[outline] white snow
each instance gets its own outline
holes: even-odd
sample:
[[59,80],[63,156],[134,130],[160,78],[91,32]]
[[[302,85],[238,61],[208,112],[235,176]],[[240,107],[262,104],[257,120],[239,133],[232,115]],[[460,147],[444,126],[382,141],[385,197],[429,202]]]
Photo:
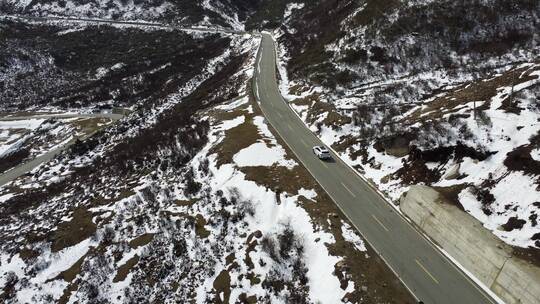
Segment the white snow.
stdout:
[[217,109],[226,111],[230,111],[240,106],[245,104],[249,101],[249,97],[246,95],[230,102],[231,103],[225,103],[221,105],[214,107]]
[[24,120],[19,120],[1,121],[0,119],[0,129],[27,129],[31,130],[35,129],[41,125],[45,119],[28,119],[26,120],[22,119]]
[[[66,248],[56,253],[51,253],[50,250],[39,256],[37,264],[42,265],[42,268],[37,271],[37,274],[30,278],[29,282],[17,292],[17,301],[21,303],[30,303],[34,302],[32,297],[39,294],[43,288],[46,288],[47,292],[57,299],[62,295],[64,289],[68,284],[62,280],[49,280],[54,278],[61,272],[67,269],[88,252],[90,246],[94,246],[97,244],[88,239],[74,246]],[[0,286],[4,286],[7,273],[11,271],[15,272],[20,278],[24,277],[27,270],[26,264],[15,254],[8,263],[8,256],[2,253],[0,257],[1,258],[0,277]]]
[[314,190],[310,189],[308,190],[303,188],[298,191],[299,196],[300,195],[303,196],[308,199],[310,200],[314,200],[317,196],[317,194]]
[[[266,234],[275,234],[279,232],[283,224],[290,224],[294,231],[304,240],[306,265],[308,269],[307,275],[309,279],[310,299],[324,303],[337,303],[347,293],[340,288],[339,280],[333,274],[335,264],[342,259],[330,255],[324,243],[333,243],[334,239],[331,234],[322,232],[314,232],[312,227],[311,220],[306,211],[297,204],[297,196],[281,196],[281,204],[276,204],[275,193],[251,181],[246,181],[243,173],[236,170],[230,165],[224,165],[217,169],[215,165],[215,157],[210,157],[211,169],[215,177],[211,182],[213,189],[239,189],[243,199],[252,201],[257,212],[249,224]],[[261,267],[256,264],[256,270]],[[321,240],[315,242],[316,238]]]
[[533,149],[530,153],[531,157],[535,160],[540,162],[540,148],[538,149]]
[[347,223],[343,222],[341,229],[342,230],[342,234],[345,240],[353,244],[357,250],[361,251],[365,251],[367,250],[363,241],[356,231]]
[[11,198],[15,196],[15,194],[11,193],[6,193],[8,194],[0,195],[0,203],[6,202],[7,201]]
[[[215,143],[220,142],[223,136],[222,123],[212,128],[209,143],[193,160],[193,166],[198,168],[198,163],[205,159],[209,159],[210,179],[205,179],[213,192],[221,189],[226,197],[238,195],[240,200],[249,202],[255,212],[253,216],[247,217],[248,231],[261,231],[263,235],[272,236],[279,234],[286,226],[291,227],[295,234],[301,241],[304,247],[303,259],[306,263],[310,298],[313,302],[328,303],[340,303],[343,296],[354,289],[354,284],[350,284],[347,290],[341,289],[339,280],[333,275],[336,263],[340,261],[340,257],[331,256],[325,244],[335,242],[333,235],[314,228],[309,215],[299,202],[299,195],[316,202],[317,193],[310,189],[300,189],[297,195],[291,195],[287,193],[281,193],[279,203],[276,199],[276,193],[253,181],[246,180],[245,175],[232,164],[223,164],[218,168],[215,154],[207,155]],[[293,164],[293,160],[286,160],[285,150],[279,145],[261,116],[255,116],[253,121],[263,139],[236,154],[233,159],[237,166],[250,165],[257,165],[266,166],[289,162]],[[232,285],[237,287],[232,288],[230,302],[235,302],[241,293],[248,290],[252,294],[265,294],[259,285],[252,286],[246,278],[237,282],[233,275]],[[264,277],[272,267],[272,260],[258,245],[255,251],[251,252],[250,257],[254,261],[261,259],[269,263],[263,266],[255,262],[253,272]],[[206,279],[197,289],[197,303],[203,303],[205,294],[213,288],[212,284],[215,278],[224,267],[216,266],[214,276]],[[347,238],[361,249],[361,240],[352,232],[347,234]],[[271,303],[285,303],[281,295],[271,295]],[[280,273],[285,277],[290,276],[290,269],[279,269]],[[236,258],[245,259],[244,251],[239,251]],[[244,120],[236,118],[236,123]]]
[[304,3],[288,3],[284,15],[284,19],[289,19],[291,16],[293,10],[297,10],[301,9],[305,6]]
[[[202,7],[208,10],[216,13],[226,20],[232,28],[236,30],[244,30],[245,28],[244,24],[243,23],[239,21],[238,15],[235,13],[226,12],[224,8],[222,7],[221,6],[219,2],[217,2],[209,0],[203,0],[202,5]],[[208,20],[207,23],[209,23]]]
[[236,154],[234,155],[233,159],[236,164],[241,167],[256,166],[270,166],[276,164],[284,166],[288,168],[292,168],[297,165],[294,161],[290,160],[284,160],[285,154],[285,150],[280,147],[269,147],[263,142],[258,142],[246,148],[241,150]]
[[221,123],[220,128],[222,130],[228,130],[238,126],[244,123],[245,122],[245,118],[244,114],[233,119],[224,121]]
[[[0,157],[2,156],[18,150],[20,146],[24,144],[31,136],[28,132],[36,129],[43,123],[44,119],[26,119],[28,120],[20,119],[22,120],[4,121],[0,121]],[[21,133],[21,129],[25,131]]]
[[291,169],[297,165],[295,161],[286,158],[286,151],[281,146],[277,145],[277,141],[269,129],[267,124],[264,123],[264,117],[260,116],[253,117],[253,122],[257,127],[260,134],[263,138],[250,146],[241,150],[233,156],[233,160],[239,167],[258,166],[270,166],[274,165],[283,166]]
[[5,0],[6,2],[15,6],[22,9],[23,8],[27,7],[32,1],[33,0]]
[[40,15],[50,15],[90,17],[97,17],[107,19],[111,19],[120,15],[122,19],[155,19],[163,15],[174,8],[172,4],[166,1],[162,2],[159,6],[145,5],[136,4],[134,1],[108,0],[98,0],[82,4],[71,1],[65,1],[65,6],[58,1],[53,1],[46,3],[41,3],[31,6],[30,12]]
[[[538,209],[532,204],[537,202],[540,196],[537,190],[537,186],[530,177],[520,172],[511,172],[495,185],[491,192],[495,197],[495,202],[491,206],[492,214],[488,216],[481,211],[481,203],[477,201],[475,196],[467,189],[463,190],[459,195],[459,199],[465,210],[483,223],[485,228],[487,228],[504,241],[509,244],[522,247],[534,246],[534,241],[530,240],[532,236],[539,231],[538,227],[534,227],[528,219],[531,214]],[[499,228],[508,221],[509,217],[515,217],[526,221],[523,228],[510,231],[505,231]],[[505,205],[511,205],[512,207],[507,209]]]

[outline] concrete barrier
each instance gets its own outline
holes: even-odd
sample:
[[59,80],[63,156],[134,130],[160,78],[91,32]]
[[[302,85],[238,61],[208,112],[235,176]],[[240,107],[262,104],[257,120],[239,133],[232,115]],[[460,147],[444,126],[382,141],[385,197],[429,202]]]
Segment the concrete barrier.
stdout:
[[537,304],[540,298],[540,268],[525,261],[512,256],[512,248],[496,237],[476,219],[448,202],[432,187],[417,185],[412,187],[400,200],[400,209],[434,241],[508,304]]

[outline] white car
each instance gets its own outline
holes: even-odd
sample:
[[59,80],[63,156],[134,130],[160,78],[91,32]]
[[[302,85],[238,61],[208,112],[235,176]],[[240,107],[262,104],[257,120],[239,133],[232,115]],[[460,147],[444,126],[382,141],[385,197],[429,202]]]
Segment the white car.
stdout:
[[320,159],[324,160],[327,159],[331,159],[331,155],[329,150],[326,147],[322,146],[314,146],[313,149],[314,154]]

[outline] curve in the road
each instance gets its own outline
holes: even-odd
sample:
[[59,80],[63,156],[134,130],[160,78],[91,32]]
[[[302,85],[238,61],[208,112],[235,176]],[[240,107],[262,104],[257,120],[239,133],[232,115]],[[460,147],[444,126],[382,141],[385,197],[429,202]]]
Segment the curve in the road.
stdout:
[[428,240],[391,207],[376,191],[354,172],[335,154],[333,162],[322,162],[312,154],[312,147],[324,144],[304,124],[284,100],[278,89],[276,73],[276,51],[274,39],[268,34],[263,33],[254,76],[254,94],[266,118],[303,164],[363,236],[417,299],[430,304],[474,304],[495,303],[488,295],[448,259]]
[[173,29],[183,31],[190,31],[203,32],[218,33],[237,34],[241,35],[250,33],[238,30],[222,28],[194,27],[187,27],[163,23],[158,23],[135,21],[127,21],[104,19],[91,18],[73,17],[43,16],[44,17],[21,15],[1,15],[0,17],[7,18],[30,21],[34,22],[61,21],[85,23],[104,24],[118,25],[139,26],[167,29]]
[[[1,174],[0,175],[0,187],[1,187],[21,176],[28,173],[43,163],[50,161],[57,155],[68,148],[76,142],[77,138],[72,138],[72,139],[55,148],[54,149],[34,158],[11,169]],[[8,121],[30,119],[69,118],[108,118],[114,121],[121,119],[124,116],[120,114],[104,113],[98,113],[94,114],[59,114],[37,115],[28,116],[8,117],[0,118],[0,121]],[[91,136],[93,134],[89,134],[79,139],[82,140]]]

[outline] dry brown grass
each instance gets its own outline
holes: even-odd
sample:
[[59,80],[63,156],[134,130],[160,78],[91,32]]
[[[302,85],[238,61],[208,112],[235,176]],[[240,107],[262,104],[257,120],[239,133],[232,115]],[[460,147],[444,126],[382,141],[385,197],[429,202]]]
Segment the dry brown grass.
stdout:
[[304,168],[300,166],[295,166],[292,170],[282,166],[273,165],[272,166],[243,167],[239,169],[246,175],[245,179],[253,181],[260,185],[268,188],[277,193],[284,192],[294,195],[298,193],[298,190],[303,187],[313,187],[316,185],[312,182],[312,178],[303,174]]
[[[246,244],[248,245],[246,249],[244,262],[246,266],[247,266],[249,270],[252,270],[255,266],[250,256],[250,252],[255,251],[255,249],[258,244],[258,240],[256,240],[262,236],[262,235],[261,231],[257,230],[257,231],[253,232],[248,236],[246,240]],[[260,281],[256,284],[260,283]],[[252,280],[252,284],[253,286],[253,282]]]
[[153,239],[155,235],[154,233],[147,233],[145,234],[140,235],[142,236],[137,237],[129,242],[129,244],[130,248],[135,249],[136,249],[139,247],[144,246],[150,243]]
[[114,278],[113,279],[113,283],[119,282],[124,280],[131,271],[137,264],[139,260],[139,256],[135,255],[124,264],[119,267],[118,266],[117,272]]
[[[216,291],[216,296],[214,300],[215,303],[229,303],[229,301],[231,290],[231,280],[229,272],[226,270],[222,270],[220,274],[218,275],[213,283],[213,286]],[[223,293],[223,300],[221,300],[220,294]]]
[[[417,122],[429,120],[440,120],[444,115],[454,113],[461,109],[468,103],[476,101],[479,102],[477,110],[480,111],[487,109],[489,107],[491,98],[495,96],[498,88],[508,86],[515,85],[537,78],[529,75],[531,71],[522,75],[528,68],[516,68],[508,71],[499,76],[489,79],[485,79],[473,82],[466,83],[447,92],[442,96],[436,98],[423,108],[419,109],[412,113],[401,122],[408,124],[413,124]],[[508,96],[503,102],[503,106],[511,107]]]
[[93,235],[96,231],[96,225],[92,222],[93,214],[84,207],[77,207],[72,214],[72,220],[68,222],[63,222],[59,224],[57,230],[53,233],[52,237],[51,252],[57,252],[63,249],[77,244]]
[[328,113],[326,117],[322,121],[323,124],[333,128],[339,127],[343,125],[351,123],[351,118],[343,115],[339,113],[334,105],[330,103],[321,101],[320,98],[320,94],[313,94],[303,98],[299,98],[292,101],[292,103],[298,106],[308,106],[307,119],[308,124],[312,124],[316,122],[322,114]]
[[194,200],[176,200],[175,203],[176,206],[183,207],[189,207],[193,205],[196,201]]
[[225,131],[226,134],[224,139],[216,148],[213,152],[218,152],[217,166],[233,162],[233,156],[241,150],[257,142],[260,137],[257,127],[253,123],[251,117],[246,117],[246,121],[240,125]]
[[68,285],[68,286],[64,291],[64,292],[58,301],[58,304],[64,304],[68,303],[69,299],[70,298],[72,293],[78,290],[78,283],[76,282],[74,283]]
[[201,238],[206,238],[210,235],[210,231],[208,231],[205,227],[205,226],[207,223],[206,219],[200,214],[197,214],[195,218],[195,231],[197,235]]
[[247,110],[248,105],[244,105],[231,111],[214,110],[208,113],[218,121],[230,120],[242,116],[246,117],[244,123],[225,131],[225,137],[222,142],[212,149],[210,153],[217,153],[217,166],[233,162],[233,156],[241,150],[255,143],[261,138],[258,130],[253,121],[254,114],[250,114]]
[[[366,258],[366,253],[357,251],[353,244],[346,242],[341,233],[342,222],[347,220],[334,203],[302,165],[295,166],[292,170],[279,165],[267,166],[243,167],[238,169],[246,175],[246,179],[268,188],[277,193],[285,192],[291,195],[296,195],[301,188],[308,189],[314,189],[318,194],[314,201],[300,198],[299,202],[311,216],[314,227],[330,232],[335,236],[336,243],[327,245],[331,254],[343,257],[343,261],[336,269],[336,273],[344,285],[352,278],[358,290],[347,296],[353,302],[394,303],[414,303],[412,298],[393,274],[368,245],[367,254],[371,257]],[[257,128],[252,121],[254,115],[261,115],[260,109],[255,101],[251,98],[250,103],[253,107],[255,114],[249,114],[241,108],[229,113],[219,113],[213,117],[231,119],[244,114],[246,118],[245,123],[226,131],[224,140],[212,151],[218,154],[219,164],[232,163],[232,158],[237,152],[261,139]],[[317,96],[312,95],[304,99],[296,100],[295,103],[310,106],[310,115],[312,119],[325,112],[336,113],[330,115],[325,123],[334,124],[346,123],[330,104],[317,101]],[[250,270],[254,267],[254,263],[251,259],[249,254],[256,249],[259,243],[257,239],[261,237],[261,233],[253,232],[248,236],[246,241],[247,247],[244,262]],[[292,152],[277,134],[270,124],[269,128],[276,138],[278,143],[286,150],[286,157],[294,160],[300,164]],[[228,274],[221,273],[214,287],[218,292],[227,290]],[[246,275],[252,285],[260,284],[262,280],[249,271]],[[228,265],[234,265],[235,256],[229,255],[226,260]],[[362,292],[359,286],[368,286],[368,292]],[[347,272],[348,278],[340,277],[338,273]]]
[[38,257],[41,254],[37,251],[32,249],[24,248],[19,252],[19,257],[25,261],[26,262],[34,259]]
[[104,128],[113,122],[111,121],[113,120],[106,118],[82,118],[84,119],[80,119],[70,122],[78,131],[88,135],[98,131],[99,130]]
[[136,194],[131,188],[125,187],[126,188],[119,189],[119,192],[111,198],[107,199],[98,194],[98,195],[90,199],[90,207],[96,207],[100,206],[113,204],[124,199],[132,196]]

